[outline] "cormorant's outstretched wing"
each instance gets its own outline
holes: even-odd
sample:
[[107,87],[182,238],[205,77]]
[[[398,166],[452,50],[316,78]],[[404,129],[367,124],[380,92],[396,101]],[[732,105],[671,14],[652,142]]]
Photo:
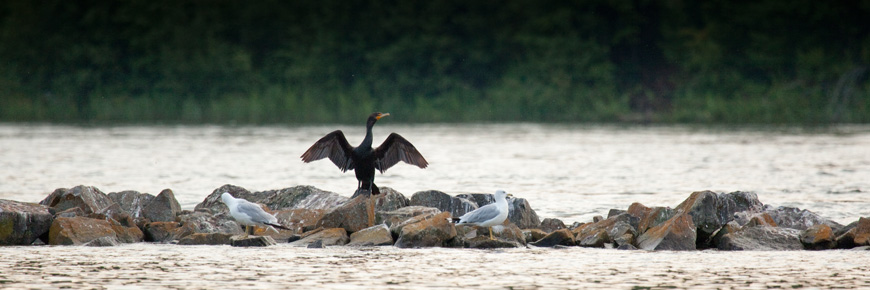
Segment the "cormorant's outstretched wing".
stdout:
[[353,147],[349,144],[341,130],[337,130],[328,134],[317,141],[301,156],[302,160],[307,163],[328,157],[342,172],[345,172],[354,168],[352,157]]
[[428,163],[420,153],[411,143],[401,136],[395,133],[391,133],[381,145],[374,150],[375,164],[375,168],[377,169],[382,173],[399,162],[400,161],[423,168],[427,167]]

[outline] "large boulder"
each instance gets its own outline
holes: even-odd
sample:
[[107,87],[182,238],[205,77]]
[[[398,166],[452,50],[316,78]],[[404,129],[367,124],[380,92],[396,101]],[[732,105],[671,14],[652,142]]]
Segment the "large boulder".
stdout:
[[657,226],[651,228],[639,236],[636,241],[637,248],[647,250],[696,250],[696,228],[690,215],[686,213],[682,213],[673,217],[667,221]]
[[304,247],[317,243],[323,246],[340,245],[348,244],[349,240],[346,230],[342,228],[319,228],[319,229],[303,234],[302,239],[291,242],[290,245]]
[[175,235],[176,231],[180,228],[180,224],[177,222],[152,222],[147,224],[146,224],[143,231],[144,235],[144,240],[150,242],[167,242],[172,241]]
[[768,206],[764,206],[763,211],[771,216],[776,223],[778,227],[782,227],[800,230],[805,230],[816,225],[824,224],[827,225],[833,229],[838,229],[843,226],[806,209],[802,210],[798,208],[781,206],[777,207]]
[[119,206],[121,210],[129,214],[134,219],[143,217],[142,213],[146,206],[148,206],[155,197],[153,195],[146,193],[140,193],[137,191],[123,191],[119,192],[113,192],[108,194],[108,196],[113,202]]
[[490,239],[489,228],[463,224],[455,225],[456,235],[454,238],[447,241],[444,246],[449,247],[475,248],[479,249],[502,248],[511,248],[524,247],[526,243],[525,236],[522,230],[515,225],[509,223],[506,225],[497,225],[492,227],[493,239]]
[[[326,214],[316,223],[315,227],[334,228],[344,228],[347,232],[352,233],[368,227],[371,220],[375,224],[379,224],[383,223],[383,217],[377,214],[380,212],[388,212],[396,210],[403,207],[408,206],[408,199],[401,194],[389,188],[383,187],[380,194],[372,197],[361,195],[346,202]],[[369,212],[370,204],[374,207],[373,211]]]
[[117,239],[122,242],[137,242],[142,241],[142,233],[135,227],[125,227],[118,224],[114,224],[110,221],[102,219],[96,219],[84,217],[78,217],[66,218],[62,217],[54,220],[49,232],[49,245],[81,245],[103,237],[112,237]]
[[541,223],[540,219],[527,200],[523,198],[511,198],[508,200],[509,212],[508,220],[512,223],[523,229],[530,228],[538,228]]
[[6,200],[0,200],[0,245],[30,245],[40,237],[48,233],[52,223],[53,219],[48,207],[44,205]]
[[408,225],[418,223],[422,221],[430,219],[437,215],[441,213],[440,211],[435,212],[425,211],[413,217],[404,220],[404,221],[392,223],[389,227],[391,233],[395,239],[397,239],[403,228]]
[[264,196],[254,194],[246,189],[235,185],[226,184],[216,189],[201,202],[195,206],[194,210],[199,212],[200,211],[217,214],[218,213],[225,213],[229,211],[226,205],[222,202],[221,197],[222,193],[227,192],[236,198],[241,198],[252,202],[256,202]]
[[278,190],[273,190],[262,192],[265,197],[263,200],[257,202],[262,203],[274,210],[291,208],[294,209],[329,210],[341,205],[349,199],[334,192],[322,190],[312,186],[300,186],[302,185]]
[[148,204],[141,212],[142,216],[153,222],[171,222],[176,220],[176,216],[181,212],[181,207],[174,195],[173,191],[169,189],[165,189],[148,203]]
[[554,247],[558,245],[567,246],[572,246],[576,245],[573,233],[566,229],[560,229],[550,233],[546,236],[539,240],[532,243],[531,244],[535,246],[542,247]]
[[428,219],[422,220],[416,223],[410,224],[403,227],[395,244],[397,247],[404,248],[435,247],[439,247],[444,246],[447,241],[455,237],[457,233],[454,225],[447,220],[452,216],[449,212],[443,212]]
[[634,217],[638,218],[638,224],[636,228],[637,232],[641,234],[651,228],[659,225],[670,219],[674,214],[674,210],[667,207],[647,207],[640,203],[635,202],[630,205],[627,211],[628,214]]
[[71,208],[77,207],[82,209],[85,214],[96,213],[100,213],[104,209],[110,206],[114,203],[107,195],[95,187],[79,185],[70,189],[62,188],[58,188],[43,200],[39,203],[51,207],[53,212],[61,212]]
[[756,194],[747,192],[737,192],[718,194],[711,191],[698,191],[693,193],[679,205],[674,209],[678,213],[685,213],[691,216],[692,220],[696,227],[697,238],[696,243],[697,248],[707,248],[711,247],[711,243],[714,232],[733,219],[734,213],[745,211],[756,211],[761,209],[763,205],[758,199]]
[[172,239],[179,239],[184,237],[184,235],[194,233],[224,233],[232,235],[244,233],[241,227],[228,213],[213,214],[202,212],[191,212],[187,214],[183,214],[178,216],[181,227],[177,230]]
[[328,211],[324,209],[313,209],[298,208],[294,209],[286,209],[278,210],[274,215],[280,224],[291,229],[295,233],[301,233],[307,231],[313,230],[316,224]]
[[870,218],[861,217],[858,221],[847,226],[848,230],[836,237],[837,247],[846,249],[851,248],[865,246],[870,246]]
[[804,249],[799,237],[800,231],[795,229],[778,227],[762,226],[756,226],[752,227],[744,227],[734,232],[724,235],[719,241],[717,248],[721,250],[800,250]]
[[815,225],[801,232],[799,238],[805,249],[817,250],[833,249],[836,245],[836,240],[833,234],[833,232],[830,226],[823,224]]
[[437,208],[441,211],[451,213],[453,217],[459,217],[478,208],[478,204],[470,200],[457,197],[453,197],[443,192],[435,190],[430,190],[428,191],[421,191],[413,194],[410,199],[409,204],[411,206],[420,206]]
[[388,227],[399,224],[412,218],[416,216],[427,214],[432,216],[441,212],[441,210],[432,207],[418,206],[407,206],[395,210],[389,211],[381,211],[377,213]]
[[384,223],[355,232],[350,235],[350,242],[346,245],[351,246],[381,246],[392,245],[394,241],[389,229]]
[[638,222],[638,218],[626,213],[600,220],[597,222],[584,224],[577,227],[572,230],[575,236],[575,240],[578,246],[589,247],[605,247],[605,245],[615,242],[615,238],[620,237],[626,233],[630,233],[636,236],[636,231],[634,227]]
[[548,233],[567,228],[563,221],[553,218],[545,218],[541,223],[539,227],[542,230]]

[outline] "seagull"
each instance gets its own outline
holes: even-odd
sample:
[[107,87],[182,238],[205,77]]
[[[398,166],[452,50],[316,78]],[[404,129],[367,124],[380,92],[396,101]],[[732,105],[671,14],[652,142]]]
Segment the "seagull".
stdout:
[[494,240],[492,233],[492,226],[502,224],[507,218],[509,214],[509,207],[507,201],[507,197],[512,197],[512,195],[508,194],[503,190],[497,190],[495,193],[495,203],[489,204],[467,213],[458,218],[454,218],[454,220],[458,220],[458,224],[470,224],[489,228],[490,239]]
[[268,213],[259,205],[240,198],[234,198],[229,192],[224,192],[221,196],[222,201],[224,202],[229,209],[232,217],[241,224],[245,226],[245,235],[248,235],[249,226],[255,226],[259,225],[271,228],[277,232],[273,227],[288,230],[290,229],[278,223],[278,221],[276,217]]

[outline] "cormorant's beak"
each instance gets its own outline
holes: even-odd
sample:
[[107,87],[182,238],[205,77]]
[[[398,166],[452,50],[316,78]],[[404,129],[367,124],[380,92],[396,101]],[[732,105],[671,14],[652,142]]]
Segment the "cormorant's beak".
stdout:
[[378,114],[380,115],[376,116],[377,121],[378,120],[383,117],[388,116],[391,114],[389,113],[385,113],[381,114]]

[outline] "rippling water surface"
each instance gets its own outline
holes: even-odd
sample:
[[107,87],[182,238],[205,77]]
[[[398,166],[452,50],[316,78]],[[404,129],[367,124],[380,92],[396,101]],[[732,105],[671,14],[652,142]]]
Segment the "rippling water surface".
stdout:
[[[392,126],[386,118],[374,128],[376,145],[393,131],[412,141],[432,165],[424,170],[401,163],[375,179],[379,186],[391,187],[408,196],[417,191],[435,189],[451,194],[493,191],[500,188],[527,199],[541,217],[557,217],[568,223],[589,221],[593,215],[605,215],[610,208],[626,209],[634,201],[653,206],[675,206],[693,191],[755,191],[763,203],[808,209],[844,224],[870,214],[870,126],[844,126],[820,129],[780,128],[702,128],[679,126],[628,127],[519,124]],[[227,286],[247,288],[324,285],[341,288],[437,286],[516,287],[551,286],[577,288],[655,286],[762,288],[766,285],[819,287],[847,281],[851,287],[869,287],[866,276],[868,255],[850,251],[745,253],[696,252],[688,253],[651,253],[588,249],[479,251],[447,249],[400,250],[391,248],[306,250],[281,245],[264,249],[233,249],[229,247],[187,247],[145,244],[103,249],[68,247],[2,247],[3,264],[17,270],[0,274],[0,288],[41,277],[44,286],[123,285],[139,281],[144,285],[189,288]],[[353,173],[342,173],[327,160],[304,165],[298,157],[316,140],[334,129],[342,129],[352,144],[358,144],[364,135],[364,126],[249,127],[193,126],[162,126],[82,127],[0,124],[0,199],[38,202],[56,188],[82,184],[96,186],[105,192],[132,190],[154,194],[171,187],[184,208],[191,209],[222,184],[235,184],[253,191],[310,185],[349,196],[356,187]]]

